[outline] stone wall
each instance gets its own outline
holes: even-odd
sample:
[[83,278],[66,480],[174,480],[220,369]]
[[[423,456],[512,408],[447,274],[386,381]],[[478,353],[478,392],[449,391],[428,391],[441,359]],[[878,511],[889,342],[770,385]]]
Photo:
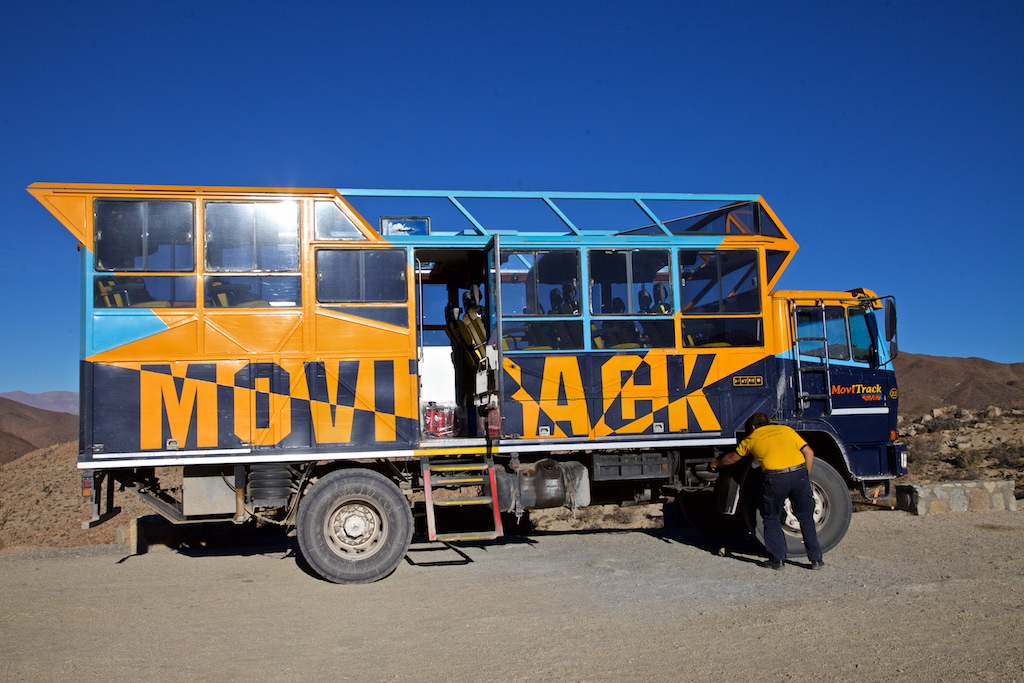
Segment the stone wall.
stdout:
[[974,481],[951,481],[902,485],[897,486],[897,507],[921,516],[951,512],[1006,510],[1017,511],[1013,480],[976,480]]

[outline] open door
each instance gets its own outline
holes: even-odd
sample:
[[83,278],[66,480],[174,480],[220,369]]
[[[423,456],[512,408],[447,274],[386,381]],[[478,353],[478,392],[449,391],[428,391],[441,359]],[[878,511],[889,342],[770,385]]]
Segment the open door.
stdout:
[[497,369],[501,366],[495,328],[500,324],[495,310],[497,245],[495,238],[486,249],[442,248],[418,249],[415,253],[416,274],[418,362],[420,383],[420,406],[424,437],[429,439],[485,436],[491,407],[496,408]]
[[482,414],[482,436],[489,438],[500,438],[502,434],[500,407],[502,403],[501,388],[503,384],[500,380],[503,366],[503,334],[501,316],[501,258],[499,236],[495,235],[491,238],[485,253],[486,262],[488,267],[487,282],[488,303],[487,308],[489,336],[487,340],[486,353],[487,370],[486,377],[486,389],[479,409]]

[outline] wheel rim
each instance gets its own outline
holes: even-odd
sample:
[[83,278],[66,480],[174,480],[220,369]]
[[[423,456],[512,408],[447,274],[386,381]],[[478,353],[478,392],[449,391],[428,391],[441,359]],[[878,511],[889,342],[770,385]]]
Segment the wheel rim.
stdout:
[[324,518],[324,537],[329,548],[339,557],[350,560],[365,559],[381,549],[387,537],[387,526],[381,513],[372,502],[364,499],[347,499],[339,502],[331,513]]
[[[827,499],[818,485],[812,481],[811,483],[812,495],[814,503],[813,514],[816,529],[820,529],[824,521],[828,515],[828,506]],[[787,498],[784,504],[781,519],[783,531],[791,535],[800,536],[801,532],[801,526],[792,510],[791,501]]]

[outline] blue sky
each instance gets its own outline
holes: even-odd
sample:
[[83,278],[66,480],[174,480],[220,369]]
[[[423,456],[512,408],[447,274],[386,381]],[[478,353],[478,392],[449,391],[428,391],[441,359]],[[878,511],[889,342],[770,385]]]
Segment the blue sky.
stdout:
[[519,2],[44,2],[8,3],[0,29],[0,234],[0,284],[6,312],[0,343],[0,391],[77,390],[79,266],[74,239],[23,189],[33,181],[485,190],[627,191],[762,194],[802,247],[781,283],[786,288],[846,289],[863,285],[899,299],[902,351],[1024,362],[1024,306],[1020,292],[1024,190],[1024,5],[1018,2]]

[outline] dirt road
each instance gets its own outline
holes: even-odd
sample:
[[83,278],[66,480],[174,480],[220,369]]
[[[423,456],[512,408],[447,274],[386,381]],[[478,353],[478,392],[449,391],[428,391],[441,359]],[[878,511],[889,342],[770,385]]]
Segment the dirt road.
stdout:
[[1024,681],[1024,513],[971,513],[919,518],[900,512],[858,512],[846,540],[826,557],[827,569],[813,573],[793,563],[780,573],[758,567],[752,548],[738,548],[726,558],[694,532],[606,532],[542,535],[485,546],[414,546],[405,565],[386,581],[366,586],[336,586],[318,580],[299,569],[289,548],[233,548],[185,554],[164,550],[130,558],[113,548],[0,552],[0,636],[3,642],[1,680],[216,681],[595,681],[788,680]]

